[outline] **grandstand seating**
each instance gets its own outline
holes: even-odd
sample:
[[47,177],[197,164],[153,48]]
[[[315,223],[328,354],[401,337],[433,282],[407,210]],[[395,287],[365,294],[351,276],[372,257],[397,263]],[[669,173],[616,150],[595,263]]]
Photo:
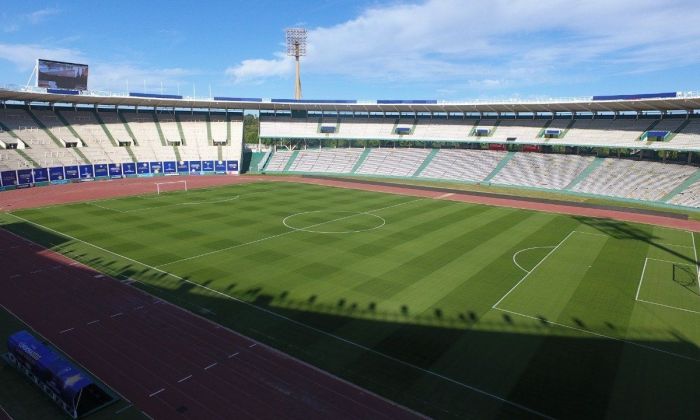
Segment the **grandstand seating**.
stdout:
[[429,153],[431,149],[424,149],[411,148],[407,149],[373,149],[369,155],[355,173],[365,175],[377,175],[406,177],[411,176],[417,171]]
[[603,163],[589,174],[585,179],[572,188],[573,191],[641,200],[658,201],[697,171],[696,167],[631,160],[613,159],[606,159]]
[[288,170],[294,172],[321,173],[350,173],[360,157],[364,149],[354,148],[343,149],[339,148],[336,149],[314,150],[304,150],[299,152],[296,158]]
[[687,188],[676,195],[669,200],[668,203],[682,206],[700,208],[700,180],[692,184]]
[[518,153],[492,178],[491,182],[497,184],[511,185],[552,189],[562,189],[568,185],[592,162],[594,158],[574,155],[563,155],[532,153]]
[[278,151],[272,155],[267,164],[265,168],[266,171],[271,171],[276,172],[283,171],[287,165],[288,162],[294,151]]
[[456,180],[474,182],[482,181],[495,169],[498,164],[504,157],[507,153],[502,151],[445,149],[439,151],[433,159],[428,165],[418,176],[424,178]]

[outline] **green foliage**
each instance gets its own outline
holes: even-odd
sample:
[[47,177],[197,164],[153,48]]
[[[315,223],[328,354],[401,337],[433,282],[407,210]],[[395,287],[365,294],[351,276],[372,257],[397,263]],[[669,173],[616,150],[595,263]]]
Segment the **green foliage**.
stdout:
[[246,114],[244,118],[243,131],[244,129],[243,135],[244,143],[251,144],[257,144],[258,142],[259,131],[260,125],[258,117],[252,114]]

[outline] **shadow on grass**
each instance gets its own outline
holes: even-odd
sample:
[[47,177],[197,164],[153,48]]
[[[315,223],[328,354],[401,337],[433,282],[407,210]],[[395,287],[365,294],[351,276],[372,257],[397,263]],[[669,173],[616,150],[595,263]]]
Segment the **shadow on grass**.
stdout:
[[[557,418],[642,417],[692,418],[700,409],[696,391],[700,385],[700,363],[668,354],[700,358],[696,345],[674,329],[660,330],[642,329],[631,331],[608,320],[571,318],[570,324],[577,328],[615,336],[623,329],[634,337],[636,345],[557,327],[540,314],[533,320],[477,308],[466,308],[454,314],[436,306],[420,312],[404,303],[392,307],[369,300],[361,303],[344,297],[326,303],[318,293],[295,297],[291,292],[267,293],[263,287],[239,288],[232,284],[222,291],[235,299],[205,290],[198,286],[108,254],[78,252],[69,248],[70,242],[27,224],[16,224],[6,227],[37,242],[52,243],[69,255],[127,283],[131,279],[140,281],[132,284],[150,293],[274,347],[343,378],[425,414],[440,418],[519,418],[533,416],[520,405]],[[37,308],[50,305],[51,294],[35,296]],[[101,304],[98,292],[92,302],[74,302],[75,306]],[[188,346],[187,335],[177,336],[183,346]],[[642,235],[635,231],[623,230],[621,235]],[[213,285],[213,279],[200,279],[202,285]],[[48,256],[34,254],[38,262]],[[500,398],[514,402],[520,406],[504,403]]]

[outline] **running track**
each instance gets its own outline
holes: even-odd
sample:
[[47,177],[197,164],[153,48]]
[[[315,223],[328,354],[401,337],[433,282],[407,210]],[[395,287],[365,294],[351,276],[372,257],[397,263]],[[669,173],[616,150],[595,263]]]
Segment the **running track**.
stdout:
[[34,329],[150,417],[168,419],[177,416],[214,419],[235,418],[420,418],[418,414],[234,332],[93,270],[61,255],[0,229],[0,266],[4,268],[1,283],[0,304]]

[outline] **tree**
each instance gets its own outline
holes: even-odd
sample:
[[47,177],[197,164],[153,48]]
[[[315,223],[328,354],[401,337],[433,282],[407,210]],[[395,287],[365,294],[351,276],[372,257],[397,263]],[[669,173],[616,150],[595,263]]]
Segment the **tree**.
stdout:
[[257,116],[252,114],[247,114],[244,118],[243,131],[243,135],[244,143],[251,144],[257,144],[259,136],[259,120]]

